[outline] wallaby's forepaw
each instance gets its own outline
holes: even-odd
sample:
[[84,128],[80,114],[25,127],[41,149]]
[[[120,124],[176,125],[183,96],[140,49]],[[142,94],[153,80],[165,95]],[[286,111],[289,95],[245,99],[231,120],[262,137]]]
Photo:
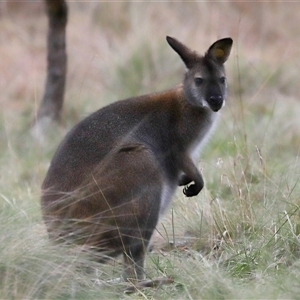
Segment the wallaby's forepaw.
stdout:
[[185,196],[190,197],[195,196],[202,190],[203,186],[200,187],[195,184],[193,184],[188,186],[183,189],[183,192]]

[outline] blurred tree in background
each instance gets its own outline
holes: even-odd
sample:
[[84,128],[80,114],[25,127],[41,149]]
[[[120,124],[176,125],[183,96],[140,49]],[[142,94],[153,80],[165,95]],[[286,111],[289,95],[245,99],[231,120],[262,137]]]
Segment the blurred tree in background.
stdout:
[[53,121],[59,121],[63,104],[65,87],[67,66],[66,41],[66,33],[67,17],[68,11],[66,2],[63,0],[45,0],[48,19],[48,26],[47,49],[48,54],[47,61],[47,74],[44,94],[38,110],[36,121],[36,126],[42,130],[43,130],[45,125]]

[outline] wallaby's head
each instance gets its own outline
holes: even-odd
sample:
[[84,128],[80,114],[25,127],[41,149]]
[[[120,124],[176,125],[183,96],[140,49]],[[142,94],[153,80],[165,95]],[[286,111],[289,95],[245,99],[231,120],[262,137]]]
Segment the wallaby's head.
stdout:
[[210,108],[214,111],[217,111],[224,106],[228,88],[225,73],[224,64],[229,56],[233,42],[231,38],[227,38],[221,39],[212,44],[207,51],[204,56],[200,55],[196,52],[191,50],[186,46],[177,40],[171,37],[166,37],[169,44],[179,55],[187,67],[184,83],[184,90],[186,98],[192,105],[200,107],[206,106]]

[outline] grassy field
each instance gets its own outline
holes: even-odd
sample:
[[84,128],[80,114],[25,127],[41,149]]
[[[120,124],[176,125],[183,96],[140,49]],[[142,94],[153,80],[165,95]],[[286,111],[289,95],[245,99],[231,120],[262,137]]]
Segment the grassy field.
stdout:
[[[300,188],[299,184],[300,114],[299,92],[300,56],[300,29],[296,12],[300,10],[300,3],[278,2],[253,3],[249,2],[161,2],[69,3],[68,43],[68,77],[62,125],[53,125],[42,142],[34,139],[30,131],[43,91],[45,78],[47,21],[41,1],[14,3],[8,1],[0,3],[0,73],[1,103],[0,126],[0,158],[1,162],[0,187],[0,299],[299,299],[300,289]],[[94,110],[114,101],[130,96],[158,91],[171,87],[180,82],[184,71],[184,65],[164,40],[166,35],[174,36],[202,54],[217,38],[231,36],[235,42],[227,67],[230,95],[215,133],[204,149],[199,163],[206,185],[200,195],[191,199],[185,198],[179,188],[173,204],[159,224],[154,240],[154,248],[147,258],[147,274],[149,278],[168,275],[174,278],[174,283],[155,289],[143,289],[132,295],[123,294],[123,284],[109,281],[119,276],[121,268],[120,260],[104,266],[91,263],[81,251],[55,246],[49,242],[41,217],[39,197],[41,184],[58,143],[72,126]],[[104,286],[98,281],[108,281]]]

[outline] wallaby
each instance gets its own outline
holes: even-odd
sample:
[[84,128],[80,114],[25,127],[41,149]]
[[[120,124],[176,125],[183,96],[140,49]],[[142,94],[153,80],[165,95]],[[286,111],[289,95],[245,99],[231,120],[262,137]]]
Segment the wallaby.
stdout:
[[109,257],[124,254],[124,279],[134,278],[139,279],[144,278],[144,263],[146,250],[159,218],[169,205],[178,185],[185,185],[183,192],[187,197],[195,196],[200,192],[204,184],[202,176],[195,164],[200,145],[204,142],[214,125],[220,110],[224,105],[228,88],[223,65],[228,58],[232,47],[232,38],[221,39],[212,44],[204,56],[199,55],[174,38],[167,37],[167,42],[179,55],[187,67],[186,73],[182,84],[168,91],[126,99],[107,106],[97,111],[83,120],[70,131],[60,145],[53,158],[42,187],[42,211],[49,235],[52,239],[69,241],[90,246]]

